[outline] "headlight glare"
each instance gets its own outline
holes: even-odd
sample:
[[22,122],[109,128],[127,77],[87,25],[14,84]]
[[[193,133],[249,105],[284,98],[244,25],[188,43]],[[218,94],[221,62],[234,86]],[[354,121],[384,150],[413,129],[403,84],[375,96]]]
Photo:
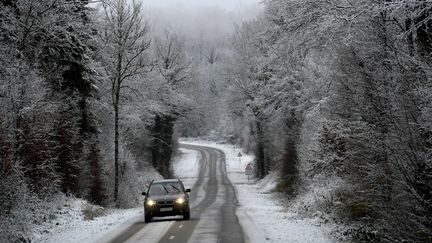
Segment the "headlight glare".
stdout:
[[150,199],[151,200],[147,200],[146,204],[149,206],[153,206],[157,203],[155,201]]
[[183,198],[178,198],[177,200],[176,198],[176,203],[179,204],[183,204],[185,201],[185,199]]

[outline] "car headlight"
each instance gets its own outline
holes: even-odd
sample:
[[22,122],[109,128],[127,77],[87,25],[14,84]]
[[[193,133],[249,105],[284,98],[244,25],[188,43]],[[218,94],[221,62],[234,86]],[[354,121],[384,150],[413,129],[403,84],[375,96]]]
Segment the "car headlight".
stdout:
[[185,203],[185,199],[183,198],[180,198],[176,199],[176,201],[177,204],[181,204]]
[[146,204],[149,206],[154,206],[156,203],[156,201],[152,200],[147,200]]

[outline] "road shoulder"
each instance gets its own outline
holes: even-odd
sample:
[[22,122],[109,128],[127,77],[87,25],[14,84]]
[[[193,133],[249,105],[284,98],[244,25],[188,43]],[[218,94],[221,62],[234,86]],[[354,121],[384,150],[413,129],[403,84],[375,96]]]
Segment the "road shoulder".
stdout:
[[[330,236],[331,228],[326,225],[322,225],[319,219],[309,218],[302,218],[295,212],[291,211],[283,205],[283,201],[278,194],[272,191],[276,185],[276,180],[277,176],[273,174],[260,181],[252,180],[248,181],[248,177],[245,174],[245,169],[248,164],[253,162],[254,157],[243,153],[231,145],[223,144],[217,144],[213,142],[194,140],[182,140],[181,143],[213,147],[223,151],[226,155],[226,163],[228,175],[236,190],[237,196],[239,203],[236,212],[245,235],[246,242],[270,242],[274,243],[291,242],[311,242],[324,243],[335,242]],[[243,155],[239,158],[239,152]]]

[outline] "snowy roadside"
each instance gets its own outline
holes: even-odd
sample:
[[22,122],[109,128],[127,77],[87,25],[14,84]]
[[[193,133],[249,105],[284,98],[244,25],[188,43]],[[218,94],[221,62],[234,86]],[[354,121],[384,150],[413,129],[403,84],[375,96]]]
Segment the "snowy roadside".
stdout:
[[91,205],[86,201],[78,199],[69,200],[56,214],[56,218],[52,223],[52,225],[45,225],[41,226],[35,230],[34,237],[35,242],[55,243],[58,242],[95,242],[107,232],[116,231],[116,229],[129,222],[141,217],[143,210],[142,208],[124,209],[109,209],[107,210],[99,208],[102,212],[103,216],[99,216],[92,220],[86,220],[83,211],[87,208],[92,208],[97,211],[96,206]]
[[228,144],[219,144],[207,141],[190,139],[182,139],[181,143],[186,144],[206,146],[219,149],[225,152],[227,171],[229,178],[235,187],[240,206],[238,208],[237,215],[244,230],[248,238],[248,242],[262,242],[265,240],[272,243],[293,242],[306,242],[323,243],[336,242],[330,236],[332,227],[329,225],[322,225],[319,218],[301,218],[295,211],[291,210],[283,205],[283,200],[278,199],[278,194],[272,192],[277,183],[277,175],[271,174],[261,181],[251,180],[249,182],[245,172],[246,165],[253,162],[254,157],[243,153],[240,160],[238,156],[240,149]]
[[[106,209],[96,206],[90,204],[84,200],[72,198],[60,198],[58,203],[58,208],[54,208],[52,215],[47,217],[53,218],[48,222],[42,225],[35,227],[33,231],[33,242],[51,243],[84,242],[102,242],[110,240],[135,223],[143,220],[143,207],[128,209]],[[191,150],[181,149],[181,153],[175,157],[173,166],[177,176],[184,180],[185,186],[190,187],[195,183],[199,168],[198,152]],[[97,217],[91,220],[86,220],[84,211],[90,209],[95,212]],[[159,178],[159,175],[147,175],[151,177]]]
[[192,188],[199,176],[199,167],[200,169],[199,160],[200,156],[198,152],[194,150],[190,150],[182,148],[179,148],[180,152],[174,160],[173,165],[173,170],[176,177],[182,180],[186,188]]
[[[186,189],[187,188],[192,189],[199,177],[200,164],[199,163],[201,156],[199,152],[195,150],[191,150],[183,148],[179,148],[179,156],[181,156],[181,159],[175,159],[173,165],[173,169],[175,177],[181,179]],[[192,192],[197,196],[191,202],[190,206],[193,207],[199,204],[200,201],[204,198],[205,192],[203,187],[198,187],[196,192]]]

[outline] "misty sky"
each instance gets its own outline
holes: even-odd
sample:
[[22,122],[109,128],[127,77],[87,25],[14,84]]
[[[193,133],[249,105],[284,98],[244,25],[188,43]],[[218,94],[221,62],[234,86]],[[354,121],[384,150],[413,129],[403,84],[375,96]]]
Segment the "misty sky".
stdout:
[[234,31],[234,26],[246,20],[256,17],[262,8],[261,4],[262,0],[140,0],[143,4],[145,15],[151,24],[153,33],[159,35],[166,30],[177,32],[192,39],[200,39],[216,40],[230,34]]
[[257,5],[262,0],[142,0],[144,6],[157,7],[168,7],[175,6],[192,7],[192,8],[204,6],[216,6],[226,10],[231,11],[239,10],[246,6]]

